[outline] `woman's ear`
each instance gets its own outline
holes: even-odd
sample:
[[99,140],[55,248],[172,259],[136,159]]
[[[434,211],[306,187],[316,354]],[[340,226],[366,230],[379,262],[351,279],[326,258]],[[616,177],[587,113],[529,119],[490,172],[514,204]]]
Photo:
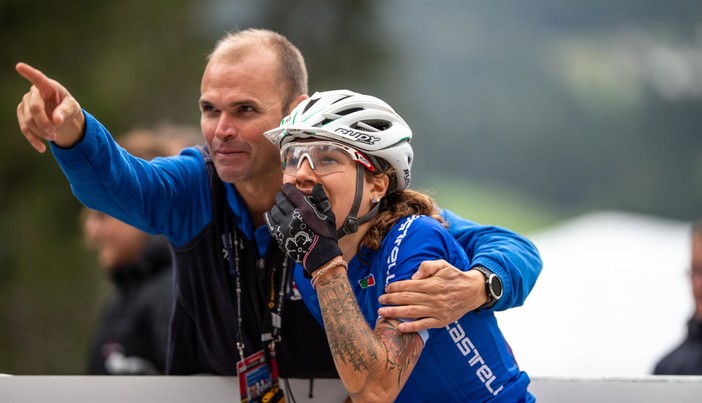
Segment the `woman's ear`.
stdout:
[[379,199],[383,198],[387,192],[389,184],[389,176],[385,174],[372,176],[369,182],[369,186],[371,197]]

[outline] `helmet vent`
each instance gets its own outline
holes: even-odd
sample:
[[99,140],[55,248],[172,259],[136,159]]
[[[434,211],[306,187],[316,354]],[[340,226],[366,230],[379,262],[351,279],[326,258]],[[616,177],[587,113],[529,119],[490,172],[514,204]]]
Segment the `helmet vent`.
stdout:
[[326,114],[324,115],[325,119],[318,124],[318,126],[323,126],[337,119],[341,116],[344,116],[350,114],[354,112],[363,110],[363,108],[350,108],[352,109],[348,109],[332,113]]
[[364,110],[364,108],[351,108],[336,112],[338,115],[343,116],[350,114],[355,112]]
[[320,98],[315,98],[317,99],[311,99],[307,104],[302,112],[302,114],[303,114],[311,108],[319,99]]
[[351,128],[358,130],[369,132],[375,132],[384,131],[388,129],[392,126],[392,123],[386,120],[374,119],[372,120],[368,120],[360,121],[352,125],[351,124]]
[[334,104],[349,98],[351,97],[351,95],[348,95],[344,96],[338,99],[331,103]]

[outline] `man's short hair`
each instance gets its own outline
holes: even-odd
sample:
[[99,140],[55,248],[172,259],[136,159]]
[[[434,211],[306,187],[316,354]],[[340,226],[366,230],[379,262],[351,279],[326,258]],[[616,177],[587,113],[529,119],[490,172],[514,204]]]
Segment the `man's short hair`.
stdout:
[[284,114],[295,99],[300,95],[308,93],[308,74],[302,52],[285,37],[273,31],[264,29],[248,29],[240,31],[229,32],[216,43],[214,49],[208,56],[208,61],[221,57],[231,60],[235,60],[244,56],[250,52],[264,46],[274,52],[278,59],[278,69],[281,81],[285,88],[285,96],[283,100]]

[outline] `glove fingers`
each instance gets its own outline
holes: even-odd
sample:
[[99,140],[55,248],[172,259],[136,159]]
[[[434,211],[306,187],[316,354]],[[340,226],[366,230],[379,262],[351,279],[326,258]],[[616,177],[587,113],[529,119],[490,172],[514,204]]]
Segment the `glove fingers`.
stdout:
[[342,253],[339,247],[333,218],[320,212],[320,207],[315,205],[315,202],[321,204],[321,209],[331,214],[330,203],[320,185],[314,189],[314,197],[308,198],[292,184],[284,184],[276,196],[276,204],[264,216],[266,224],[271,235],[277,242],[280,248],[292,259],[303,264],[306,272],[311,273],[323,264]]
[[266,212],[265,214],[264,212],[264,220],[269,231],[272,234],[278,225],[272,217],[271,213],[270,212]]
[[299,211],[307,225],[319,234],[324,234],[325,227],[323,225],[327,217],[327,216],[319,212],[319,208],[313,204],[313,200],[307,197],[298,189],[293,185],[289,183],[285,183],[281,189],[292,205],[299,210]]
[[287,197],[282,192],[277,192],[275,196],[275,201],[276,203],[274,207],[278,207],[278,210],[280,210],[281,214],[286,215],[290,214],[294,211],[295,207]]
[[280,191],[285,195],[292,205],[296,207],[300,207],[304,205],[307,201],[307,199],[302,192],[291,183],[284,183]]
[[285,221],[285,215],[281,209],[275,204],[268,213],[267,211],[264,215],[265,220],[266,218],[266,223],[270,222],[273,225],[279,225]]
[[280,225],[281,221],[273,219],[273,210],[276,210],[275,214],[280,215],[282,214],[278,208],[275,205],[274,208],[269,212],[264,213],[264,219],[271,237],[275,239],[280,249],[284,252],[286,252],[283,245],[284,241],[284,236],[280,230]]
[[330,203],[323,188],[322,184],[317,184],[313,187],[312,194],[312,202],[315,206],[319,212],[326,215],[331,209]]

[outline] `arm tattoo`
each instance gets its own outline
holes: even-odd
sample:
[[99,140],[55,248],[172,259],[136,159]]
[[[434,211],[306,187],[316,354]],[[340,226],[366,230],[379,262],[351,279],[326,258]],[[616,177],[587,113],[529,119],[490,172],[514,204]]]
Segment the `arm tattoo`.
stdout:
[[340,360],[344,363],[353,367],[355,371],[360,372],[368,371],[372,361],[378,358],[375,349],[377,342],[373,337],[364,327],[367,326],[353,295],[345,275],[335,275],[326,278],[322,283],[318,284],[317,289],[325,325],[331,349],[335,360]]
[[397,371],[397,378],[398,386],[401,387],[418,360],[423,347],[423,343],[420,337],[415,333],[406,334],[399,331],[396,326],[400,323],[397,319],[381,318],[376,325],[375,333],[384,343],[387,349],[388,360],[387,365],[389,369]]
[[[378,321],[374,333],[368,326],[359,308],[345,274],[335,274],[323,278],[317,285],[317,291],[327,334],[333,356],[337,365],[348,366],[356,373],[369,381],[381,375],[396,373],[397,387],[401,388],[418,359],[424,344],[417,333],[404,334],[395,327],[400,323],[397,319],[385,318]],[[353,395],[354,391],[348,390]]]

